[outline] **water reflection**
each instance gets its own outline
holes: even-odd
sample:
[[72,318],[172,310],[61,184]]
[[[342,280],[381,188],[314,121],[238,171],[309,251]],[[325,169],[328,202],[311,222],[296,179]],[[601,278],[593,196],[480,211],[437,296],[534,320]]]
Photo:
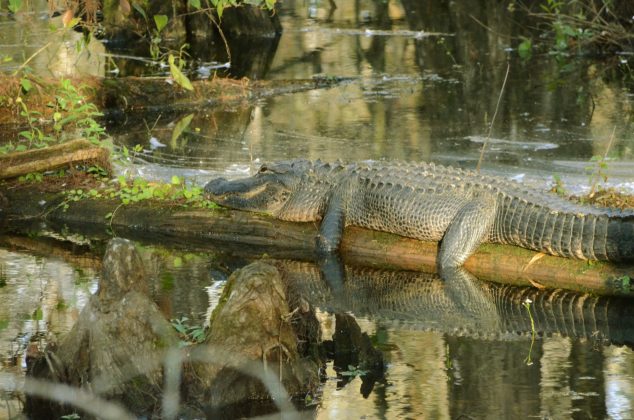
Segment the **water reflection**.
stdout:
[[[319,268],[313,264],[286,260],[272,260],[288,283],[308,302],[320,308],[324,338],[328,339],[329,313],[342,312],[353,314],[362,330],[383,353],[387,364],[384,379],[380,379],[365,398],[361,378],[341,381],[341,366],[326,365],[327,378],[316,417],[325,418],[338,413],[387,417],[396,416],[457,417],[461,415],[500,418],[533,416],[568,417],[583,412],[595,417],[618,416],[629,412],[634,396],[634,351],[634,312],[629,301],[584,295],[561,291],[550,291],[486,284],[480,286],[494,305],[499,321],[497,327],[464,323],[464,314],[480,313],[477,301],[456,306],[447,290],[447,285],[434,274],[380,271],[347,266],[341,289],[333,291],[321,277]],[[202,323],[208,307],[210,289],[217,290],[233,269],[244,265],[250,258],[179,250],[137,244],[147,271],[152,296],[166,319],[188,316],[195,323]],[[15,315],[27,311],[29,319],[43,301],[43,323],[37,325],[38,331],[58,334],[68,331],[74,320],[61,328],[50,315],[57,311],[76,313],[85,304],[87,295],[80,293],[66,298],[69,309],[59,309],[59,286],[42,288],[43,284],[74,284],[77,271],[72,268],[78,262],[67,252],[66,262],[38,256],[34,275],[41,279],[55,267],[67,267],[54,270],[56,280],[21,281],[32,276],[17,272],[14,265],[29,267],[22,259],[37,259],[5,250],[0,253],[0,264],[7,286],[0,288],[4,302],[18,302],[20,309],[14,308],[2,316],[10,318],[1,332],[2,348],[9,349],[22,332],[33,331],[36,325]],[[535,343],[531,344],[531,321],[523,303],[529,297],[537,335]],[[5,350],[3,371],[19,371],[19,365],[12,364]],[[92,273],[88,289],[93,292],[97,277]],[[20,296],[38,297],[30,305]],[[32,248],[38,241],[21,244]]]

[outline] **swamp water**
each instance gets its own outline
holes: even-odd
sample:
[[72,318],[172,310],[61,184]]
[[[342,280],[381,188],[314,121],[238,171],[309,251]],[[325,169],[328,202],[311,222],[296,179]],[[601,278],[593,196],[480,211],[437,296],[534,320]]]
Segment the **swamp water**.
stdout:
[[[474,169],[494,113],[508,65],[510,70],[483,162],[483,170],[547,188],[558,174],[569,192],[588,191],[592,156],[608,154],[608,183],[634,192],[634,128],[631,121],[634,86],[623,75],[634,63],[631,55],[623,53],[601,61],[536,52],[524,61],[517,55],[518,35],[527,35],[507,18],[504,6],[491,1],[418,4],[414,2],[347,2],[330,11],[328,2],[284,2],[279,13],[285,31],[272,48],[263,49],[256,68],[234,50],[235,65],[227,71],[235,76],[279,80],[310,78],[315,75],[354,78],[338,87],[273,97],[254,104],[226,109],[202,109],[183,114],[132,115],[126,120],[108,121],[108,131],[119,145],[144,146],[135,162],[119,169],[159,180],[179,175],[201,185],[215,176],[237,177],[247,174],[258,162],[298,157],[328,160],[400,159],[432,161]],[[631,307],[616,300],[593,301],[593,297],[568,293],[552,294],[528,291],[505,303],[509,318],[518,322],[500,330],[476,333],[421,311],[374,312],[369,297],[364,306],[354,299],[336,301],[339,310],[349,310],[383,353],[387,364],[385,374],[368,393],[360,376],[341,376],[330,361],[316,406],[309,404],[305,415],[321,418],[616,418],[631,418],[634,407],[634,357]],[[56,240],[5,236],[0,246],[0,374],[21,374],[29,344],[69,331],[99,280],[100,253],[78,243],[60,242]],[[170,249],[139,243],[152,283],[152,297],[168,319],[188,318],[193,325],[201,325],[229,274],[252,259],[219,244],[215,253],[195,249]],[[5,15],[1,19],[0,48],[10,47],[19,62],[42,46],[42,40],[32,36],[7,40],[15,24]],[[19,416],[21,404],[12,393],[0,395],[0,418]],[[539,334],[533,344],[530,333],[530,318],[520,297],[531,296]],[[563,302],[538,315],[538,301]],[[118,51],[110,57],[123,70],[125,51]],[[106,59],[94,67],[99,75],[110,71]],[[611,314],[603,318],[589,315],[592,307]],[[335,303],[324,301],[324,311]]]

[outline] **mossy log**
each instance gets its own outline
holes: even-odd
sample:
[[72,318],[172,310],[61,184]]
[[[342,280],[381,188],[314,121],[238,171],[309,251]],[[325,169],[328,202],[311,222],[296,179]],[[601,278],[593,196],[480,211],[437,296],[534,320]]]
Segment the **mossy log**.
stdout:
[[[168,79],[163,77],[132,77],[107,79],[92,77],[71,80],[74,86],[80,87],[86,101],[94,104],[104,113],[114,115],[119,113],[142,112],[165,112],[198,110],[202,107],[233,106],[279,95],[331,87],[352,80],[351,78],[335,78],[331,77],[293,80],[259,80],[219,78],[192,81],[193,90],[189,91],[177,85],[168,83]],[[20,113],[23,107],[15,101],[18,96],[28,110],[40,112],[41,118],[52,120],[52,115],[55,109],[48,104],[56,102],[55,95],[59,85],[59,80],[38,78],[31,81],[33,86],[28,93],[22,92],[19,78],[0,74],[0,125],[16,124],[21,120]]]
[[21,152],[17,152],[5,155],[0,155],[0,179],[5,179],[17,177],[31,173],[48,171],[80,163],[92,163],[97,164],[104,168],[109,168],[109,153],[107,149],[98,147],[86,140],[79,139],[40,149],[34,149]]
[[[222,209],[211,210],[187,208],[172,202],[158,201],[122,205],[118,201],[101,199],[67,203],[69,208],[63,210],[65,197],[61,192],[44,192],[35,187],[12,188],[0,185],[0,193],[5,199],[0,201],[0,220],[4,219],[4,228],[9,228],[20,220],[45,221],[54,226],[67,227],[80,233],[94,233],[96,228],[103,233],[110,231],[116,234],[137,237],[190,246],[213,248],[232,244],[249,245],[258,253],[280,257],[288,255],[310,258],[314,250],[318,225],[314,223],[294,223],[281,221],[260,214]],[[512,246],[485,244],[465,264],[466,268],[480,279],[508,284],[567,289],[606,295],[634,296],[634,289],[631,281],[634,277],[634,266],[575,260],[546,255]],[[437,243],[427,243],[391,234],[352,227],[348,227],[345,232],[341,251],[345,262],[358,265],[430,272],[435,270],[437,250]],[[114,214],[111,219],[106,217],[110,213]]]

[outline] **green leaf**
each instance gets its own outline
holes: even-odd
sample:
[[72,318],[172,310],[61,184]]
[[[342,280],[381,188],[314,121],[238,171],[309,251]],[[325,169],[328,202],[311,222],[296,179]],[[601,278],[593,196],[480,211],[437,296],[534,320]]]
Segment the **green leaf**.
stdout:
[[27,79],[26,78],[22,78],[20,81],[20,84],[22,88],[25,92],[29,92],[32,87],[32,86],[31,82]]
[[183,325],[181,320],[174,319],[172,322],[173,327],[175,328],[178,333],[185,335],[186,333],[186,327]]
[[8,3],[8,8],[12,13],[16,13],[21,9],[22,5],[22,0],[9,0]]
[[525,60],[530,58],[532,54],[532,43],[531,39],[527,38],[526,38],[519,44],[518,49],[518,53],[521,59]]
[[170,70],[171,75],[175,82],[182,87],[187,90],[194,91],[193,87],[190,81],[181,71],[175,64],[175,58],[171,53],[168,58]]
[[43,319],[43,312],[41,308],[37,308],[32,314],[32,319],[34,320],[38,320],[38,321]]
[[81,21],[81,18],[79,17],[73,17],[68,23],[63,26],[66,28],[73,28],[78,25]]
[[133,1],[132,5],[135,10],[140,14],[141,14],[143,18],[147,21],[147,16],[145,12],[141,6],[138,3],[134,2]]
[[189,126],[193,118],[194,114],[193,113],[187,115],[183,117],[177,121],[172,132],[171,141],[174,145],[176,141]]
[[161,32],[167,24],[168,22],[168,17],[165,15],[155,15],[153,16],[157,29],[158,32]]
[[201,7],[201,5],[200,0],[189,0],[188,2],[190,6],[191,6],[195,9],[200,9]]
[[181,183],[181,181],[179,177],[175,175],[174,174],[171,178],[171,184],[174,185],[180,185]]
[[174,257],[173,261],[173,265],[175,268],[179,268],[182,267],[183,262],[181,257]]
[[216,4],[216,9],[219,19],[223,18],[222,17],[223,12],[224,8],[224,3],[218,2],[217,6]]
[[33,138],[33,134],[29,131],[21,131],[20,133],[19,131],[19,136],[21,136],[29,140],[32,140]]

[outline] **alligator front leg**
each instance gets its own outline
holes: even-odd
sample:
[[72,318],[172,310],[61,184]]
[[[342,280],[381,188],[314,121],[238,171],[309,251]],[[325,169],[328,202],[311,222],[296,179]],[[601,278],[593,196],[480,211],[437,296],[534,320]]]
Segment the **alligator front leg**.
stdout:
[[328,255],[337,252],[340,246],[345,226],[345,202],[343,194],[340,190],[335,190],[332,194],[328,201],[325,212],[321,222],[319,233],[316,239],[317,253],[320,255]]
[[438,254],[437,265],[439,271],[442,276],[442,270],[451,267],[460,267],[486,238],[493,225],[495,219],[497,206],[495,196],[487,194],[470,199],[463,207],[459,209],[455,216],[450,223],[441,242],[440,249]]
[[333,294],[338,294],[343,288],[345,272],[343,262],[338,252],[341,242],[345,225],[345,201],[340,190],[335,190],[329,199],[326,206],[326,210],[321,223],[319,233],[316,239],[316,246],[318,262],[323,279],[329,286]]

